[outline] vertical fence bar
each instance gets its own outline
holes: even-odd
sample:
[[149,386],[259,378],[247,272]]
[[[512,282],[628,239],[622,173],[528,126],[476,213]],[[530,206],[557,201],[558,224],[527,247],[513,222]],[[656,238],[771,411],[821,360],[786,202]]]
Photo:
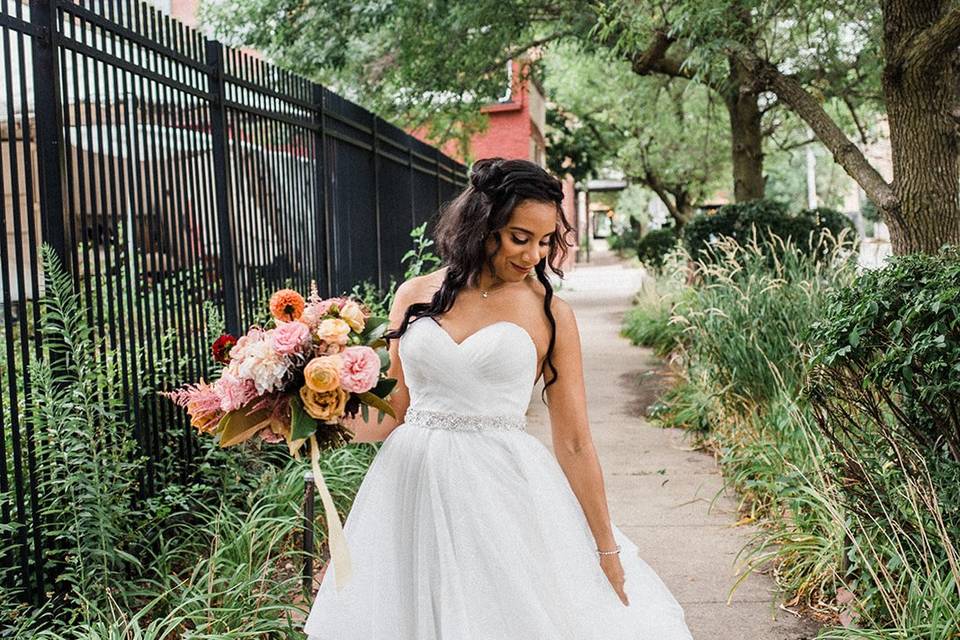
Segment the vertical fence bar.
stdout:
[[382,248],[382,236],[381,205],[379,171],[380,167],[379,139],[378,126],[379,118],[374,115],[372,123],[372,154],[374,189],[374,200],[376,227],[377,276],[377,285],[379,290],[382,290],[384,286]]
[[314,119],[317,127],[314,131],[314,151],[316,155],[314,165],[314,205],[317,209],[314,213],[318,218],[318,226],[323,232],[317,241],[321,243],[319,254],[322,262],[319,266],[323,268],[324,274],[322,288],[318,287],[320,296],[328,297],[332,295],[332,276],[330,226],[330,216],[327,189],[328,180],[327,139],[326,133],[324,87],[315,83],[312,86],[312,100],[314,112]]
[[234,335],[240,335],[240,322],[236,266],[234,253],[235,241],[234,225],[230,208],[230,187],[227,163],[227,127],[226,118],[224,73],[222,44],[217,41],[206,40],[205,44],[211,94],[210,113],[214,171],[215,199],[215,210],[217,215],[224,300],[224,319],[227,330]]

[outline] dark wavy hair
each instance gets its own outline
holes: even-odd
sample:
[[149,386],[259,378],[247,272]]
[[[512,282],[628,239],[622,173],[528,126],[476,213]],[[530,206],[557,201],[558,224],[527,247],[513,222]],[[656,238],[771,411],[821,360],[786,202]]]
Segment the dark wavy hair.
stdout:
[[550,237],[548,255],[535,265],[536,276],[545,288],[544,312],[551,326],[551,335],[543,366],[544,371],[549,367],[552,377],[542,388],[541,399],[546,405],[545,389],[556,381],[558,372],[552,360],[556,336],[556,322],[551,309],[553,290],[546,272],[549,268],[562,279],[565,273],[558,266],[567,256],[569,247],[566,238],[574,229],[564,215],[562,207],[563,193],[561,182],[537,164],[524,160],[506,160],[496,157],[476,161],[471,168],[468,186],[454,199],[442,207],[435,232],[435,240],[442,262],[448,269],[444,280],[429,302],[414,303],[407,308],[402,324],[396,330],[383,334],[387,340],[400,338],[414,319],[441,315],[451,309],[459,291],[467,285],[476,286],[482,270],[486,266],[492,276],[495,272],[491,256],[486,255],[485,244],[488,236],[493,233],[499,251],[501,238],[495,233],[508,223],[514,209],[523,202],[530,200],[555,205],[557,213],[557,227]]

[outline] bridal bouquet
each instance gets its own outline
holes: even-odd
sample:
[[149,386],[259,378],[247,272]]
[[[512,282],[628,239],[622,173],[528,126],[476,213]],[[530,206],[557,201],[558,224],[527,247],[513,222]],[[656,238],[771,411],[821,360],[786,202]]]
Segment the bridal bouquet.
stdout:
[[291,455],[299,460],[301,448],[308,442],[314,479],[322,499],[327,520],[332,560],[335,564],[338,590],[350,577],[350,561],[341,523],[319,467],[319,449],[344,445],[353,433],[340,422],[346,416],[355,417],[359,410],[366,421],[370,406],[378,410],[381,421],[384,414],[396,416],[386,399],[398,380],[385,376],[390,363],[386,342],[382,337],[388,326],[388,318],[371,316],[364,305],[348,297],[320,299],[313,284],[308,301],[292,289],[281,289],[271,296],[269,305],[272,318],[263,326],[252,326],[244,336],[220,335],[211,347],[214,360],[224,366],[215,381],[191,383],[163,395],[187,410],[192,425],[202,433],[214,434],[222,448],[235,445],[255,437],[266,443],[286,443]]

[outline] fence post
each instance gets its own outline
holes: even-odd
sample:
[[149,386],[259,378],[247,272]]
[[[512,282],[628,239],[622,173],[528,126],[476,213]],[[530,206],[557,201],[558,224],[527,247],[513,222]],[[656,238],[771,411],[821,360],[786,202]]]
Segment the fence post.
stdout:
[[220,262],[223,283],[224,301],[224,320],[227,331],[236,336],[241,334],[237,274],[237,267],[235,255],[236,238],[232,213],[230,206],[230,184],[227,160],[228,146],[225,99],[223,48],[220,41],[205,39],[205,54],[211,92],[210,112],[215,195],[214,200],[218,226]]
[[43,36],[31,38],[33,68],[36,140],[39,184],[39,198],[42,236],[45,242],[51,245],[66,270],[73,271],[67,250],[63,195],[64,191],[65,159],[62,140],[63,124],[59,108],[61,103],[59,69],[58,62],[53,49],[53,40],[56,29],[56,11],[51,0],[30,0],[30,21],[41,30]]
[[374,187],[376,231],[377,269],[377,283],[378,289],[382,290],[384,285],[383,280],[383,263],[381,243],[382,243],[381,220],[381,205],[379,175],[379,139],[378,126],[379,118],[374,114],[372,125],[372,152]]
[[436,187],[437,191],[436,206],[437,213],[439,214],[441,203],[441,189],[440,166],[440,151],[434,147],[435,175],[436,173]]
[[324,89],[322,85],[313,82],[312,89],[313,117],[316,128],[314,130],[314,148],[318,156],[315,160],[315,169],[313,178],[314,186],[314,200],[320,228],[323,232],[318,241],[322,243],[321,248],[322,267],[324,271],[323,286],[320,290],[320,295],[324,297],[333,296],[329,205],[327,195],[327,188],[328,166],[326,148],[326,135]]
[[[38,167],[38,190],[42,240],[51,246],[65,272],[71,274],[75,284],[79,276],[74,267],[67,240],[64,199],[65,185],[65,146],[63,124],[61,113],[60,70],[55,48],[57,28],[57,10],[53,0],[30,0],[30,22],[39,29],[40,35],[31,38],[31,48],[35,113],[35,139]],[[25,586],[34,603],[39,605],[46,599],[44,575],[46,571],[43,551],[41,547],[41,523],[38,514],[37,477],[29,483],[33,508],[33,550],[36,579],[36,590],[31,589],[26,562],[26,527],[19,528],[21,556]],[[65,347],[49,349],[50,366],[55,370],[64,367]],[[30,406],[31,388],[25,388],[25,405]],[[17,485],[18,501],[22,500],[22,486]],[[44,270],[42,281],[49,277]],[[54,583],[52,574],[48,579]]]

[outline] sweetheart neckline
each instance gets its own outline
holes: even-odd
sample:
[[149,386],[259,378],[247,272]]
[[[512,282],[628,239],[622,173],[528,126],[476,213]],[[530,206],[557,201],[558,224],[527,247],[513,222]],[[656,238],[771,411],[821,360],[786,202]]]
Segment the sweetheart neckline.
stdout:
[[511,325],[519,329],[524,335],[529,343],[533,348],[538,361],[539,356],[536,344],[529,332],[522,326],[515,322],[508,320],[499,320],[488,324],[473,332],[458,343],[435,318],[430,317],[433,322],[437,327],[448,339],[457,348],[463,347],[469,340],[488,329],[501,324]]
[[[423,316],[431,318],[432,322],[443,334],[450,343],[459,351],[470,339],[488,329],[503,324],[511,325],[519,329],[526,339],[525,342],[534,350],[534,385],[540,377],[539,372],[540,359],[538,349],[534,340],[530,333],[521,325],[515,322],[508,320],[499,320],[484,326],[470,334],[458,344],[436,319],[431,316]],[[415,325],[417,320],[423,317],[418,317],[410,324]]]

